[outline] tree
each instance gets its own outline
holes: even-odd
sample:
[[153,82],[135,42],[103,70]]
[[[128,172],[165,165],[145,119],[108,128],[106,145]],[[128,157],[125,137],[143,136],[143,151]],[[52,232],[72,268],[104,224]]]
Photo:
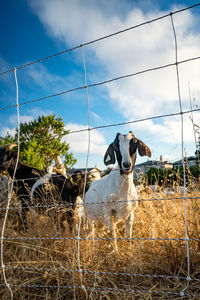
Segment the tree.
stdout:
[[[21,161],[31,166],[43,170],[47,168],[58,155],[64,159],[64,163],[67,168],[73,166],[77,161],[69,151],[70,147],[65,141],[62,141],[63,136],[66,136],[70,131],[65,129],[63,120],[60,117],[56,118],[54,114],[46,116],[39,116],[38,119],[32,121],[27,123],[20,123],[20,157]],[[17,142],[17,135],[18,131],[16,128],[16,133],[14,137],[10,136],[9,134],[4,138],[0,137],[0,144],[3,145]]]

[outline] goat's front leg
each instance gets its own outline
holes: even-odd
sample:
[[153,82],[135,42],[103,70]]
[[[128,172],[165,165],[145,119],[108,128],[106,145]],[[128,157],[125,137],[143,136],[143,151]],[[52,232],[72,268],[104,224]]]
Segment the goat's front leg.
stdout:
[[115,250],[118,251],[117,240],[116,230],[117,224],[116,222],[112,221],[112,233],[114,237],[114,242]]
[[107,228],[111,233],[112,234],[113,229],[112,224],[111,217],[107,217],[105,220],[105,223]]
[[92,237],[93,245],[95,245],[95,239],[94,241],[95,233],[95,222],[96,221],[92,220],[92,225],[91,223],[92,227]]
[[106,225],[109,230],[110,230],[111,234],[114,238],[114,246],[116,251],[118,251],[117,243],[116,236],[117,238],[116,233],[116,229],[117,223],[113,221],[113,218],[111,217],[107,217],[106,221]]
[[134,212],[131,212],[127,220],[126,221],[125,231],[125,235],[127,238],[131,238],[132,236],[132,232],[134,217]]

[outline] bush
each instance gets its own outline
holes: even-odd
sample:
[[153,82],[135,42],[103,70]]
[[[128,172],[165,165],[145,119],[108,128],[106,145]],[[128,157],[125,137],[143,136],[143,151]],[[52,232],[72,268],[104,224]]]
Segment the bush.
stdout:
[[[148,183],[152,185],[157,184],[164,187],[167,186],[174,186],[174,184],[181,185],[183,185],[183,180],[184,176],[183,167],[178,167],[170,169],[165,169],[151,168],[148,170],[147,175]],[[185,170],[186,180],[186,184],[188,185],[192,182],[197,180],[200,174],[199,169],[199,167],[196,163],[196,165],[189,168],[186,166]]]

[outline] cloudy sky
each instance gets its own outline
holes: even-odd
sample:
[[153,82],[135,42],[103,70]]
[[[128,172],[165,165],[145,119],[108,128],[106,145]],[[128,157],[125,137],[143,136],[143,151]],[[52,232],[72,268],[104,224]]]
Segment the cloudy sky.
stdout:
[[[108,1],[76,0],[9,0],[1,1],[0,8],[1,38],[0,57],[0,72],[2,72],[77,46],[162,16],[197,3],[197,1],[117,0]],[[130,130],[134,131],[136,136],[148,145],[152,152],[152,159],[158,160],[161,154],[166,159],[173,161],[181,158],[181,120],[180,115],[146,120],[141,122],[131,123],[132,121],[180,112],[175,65],[130,77],[113,81],[99,86],[88,88],[90,119],[90,126],[95,127],[130,122],[130,124],[103,128],[91,131],[89,164],[90,168],[96,164],[103,169],[103,156],[107,147],[113,140],[117,132],[126,133]],[[19,88],[19,103],[29,101],[68,90],[84,86],[85,82],[83,60],[84,53],[88,85],[139,72],[148,69],[175,63],[174,35],[170,16],[158,20],[99,41],[77,49],[19,70],[17,72]],[[83,89],[43,100],[20,106],[20,119],[22,123],[32,120],[42,114],[47,115],[53,113],[63,118],[66,128],[74,132],[88,127],[88,103],[85,90]],[[200,6],[172,15],[177,37],[178,49],[178,62],[200,56]],[[180,91],[183,111],[190,110],[190,99],[192,108],[200,108],[200,58],[179,65]],[[65,137],[78,161],[75,167],[85,167],[88,145],[88,132],[77,132]],[[16,103],[16,90],[13,72],[0,76],[0,108]],[[8,132],[13,133],[17,125],[16,107],[0,111],[0,136],[4,136]],[[184,114],[184,151],[186,155],[194,155],[195,149],[195,142],[191,119],[191,114]],[[200,111],[193,114],[194,123],[200,124]],[[138,156],[138,163],[147,160]]]

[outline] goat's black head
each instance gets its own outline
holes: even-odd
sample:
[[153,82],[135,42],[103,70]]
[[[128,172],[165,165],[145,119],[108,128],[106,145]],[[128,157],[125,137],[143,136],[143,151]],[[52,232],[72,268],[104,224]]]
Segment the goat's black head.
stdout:
[[136,138],[133,132],[129,131],[128,135],[123,135],[119,133],[117,133],[116,137],[113,143],[109,145],[104,157],[104,161],[105,165],[114,164],[116,160],[116,157],[120,168],[120,173],[123,174],[128,174],[132,172],[135,165],[136,155],[137,148],[140,155],[140,156],[144,156],[145,155],[151,157],[151,152],[149,148],[143,142]]
[[6,147],[0,146],[0,171],[4,171],[8,169],[13,161],[13,160],[17,158],[17,152],[13,151],[11,151],[13,147],[18,146],[15,144],[10,144],[10,145]]

